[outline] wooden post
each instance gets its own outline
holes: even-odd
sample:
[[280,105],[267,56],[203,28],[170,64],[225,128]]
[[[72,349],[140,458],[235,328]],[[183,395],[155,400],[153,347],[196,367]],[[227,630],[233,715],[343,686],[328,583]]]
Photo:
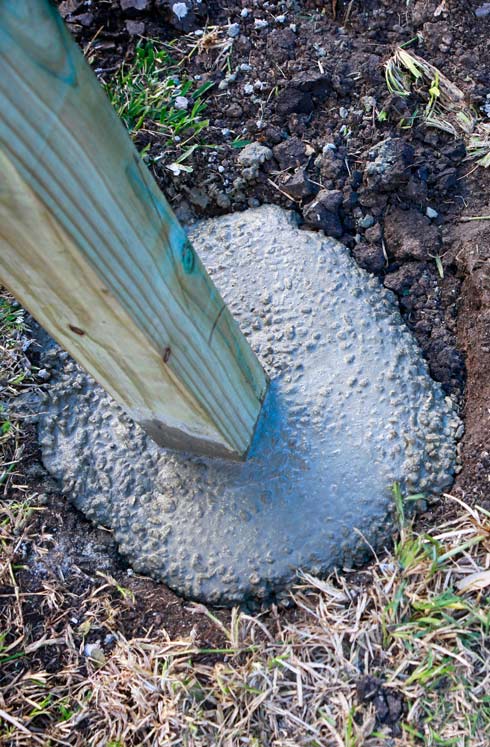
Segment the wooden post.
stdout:
[[0,0],[0,279],[44,327],[162,446],[241,459],[247,454],[267,387],[266,376],[145,165],[141,160],[93,74],[49,0]]

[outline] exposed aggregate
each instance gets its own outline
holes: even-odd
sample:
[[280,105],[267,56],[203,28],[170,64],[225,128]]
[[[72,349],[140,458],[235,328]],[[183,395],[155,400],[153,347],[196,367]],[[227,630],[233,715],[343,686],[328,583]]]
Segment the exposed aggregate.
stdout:
[[201,222],[189,237],[272,379],[271,388],[248,460],[244,464],[174,453],[158,448],[66,354],[53,347],[45,355],[44,365],[52,366],[54,384],[48,391],[39,425],[44,462],[71,500],[92,520],[111,528],[122,552],[137,571],[153,576],[188,597],[224,604],[283,595],[300,568],[318,575],[334,567],[362,562],[369,552],[368,543],[377,549],[392,533],[392,485],[399,480],[403,493],[438,492],[451,485],[456,463],[456,441],[463,429],[452,401],[431,378],[419,348],[401,318],[393,294],[355,263],[344,246],[320,233],[298,230],[291,213],[273,205]]

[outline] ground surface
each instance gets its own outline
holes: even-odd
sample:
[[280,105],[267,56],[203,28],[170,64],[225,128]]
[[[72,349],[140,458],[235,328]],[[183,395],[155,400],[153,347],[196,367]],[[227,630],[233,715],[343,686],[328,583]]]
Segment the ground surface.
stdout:
[[[7,745],[56,744],[121,746],[147,744],[300,745],[486,745],[490,739],[486,653],[489,622],[485,575],[459,594],[458,582],[488,567],[488,516],[483,512],[471,514],[454,500],[441,501],[420,518],[420,531],[432,526],[432,540],[405,531],[394,551],[348,582],[308,583],[296,595],[297,608],[267,615],[263,621],[188,605],[162,586],[128,572],[116,554],[111,536],[91,526],[60,498],[39,464],[34,435],[26,423],[3,429],[5,506],[3,515],[1,696],[2,742]],[[451,493],[469,504],[489,508],[490,221],[461,222],[462,217],[490,215],[490,173],[467,161],[462,143],[415,120],[406,128],[416,104],[388,95],[381,65],[396,45],[413,40],[409,48],[436,65],[465,91],[477,107],[483,105],[490,90],[488,43],[490,16],[476,17],[482,2],[369,0],[347,3],[254,3],[243,17],[243,3],[203,3],[179,26],[165,2],[91,2],[64,1],[59,5],[99,76],[111,86],[123,61],[131,62],[139,36],[171,42],[182,78],[214,83],[205,96],[207,124],[196,138],[184,130],[178,137],[151,123],[136,130],[135,139],[182,221],[272,201],[298,210],[307,225],[321,228],[345,242],[361,265],[376,273],[399,297],[401,309],[428,360],[433,376],[460,399],[467,430],[462,443],[462,469]],[[37,356],[10,300],[2,308],[2,384],[6,399],[31,386],[47,385],[36,370]],[[263,163],[249,165],[239,157],[251,141],[273,150]],[[430,220],[422,217],[429,206],[439,214]],[[369,150],[386,140],[383,152]],[[382,172],[366,168],[381,162]]]

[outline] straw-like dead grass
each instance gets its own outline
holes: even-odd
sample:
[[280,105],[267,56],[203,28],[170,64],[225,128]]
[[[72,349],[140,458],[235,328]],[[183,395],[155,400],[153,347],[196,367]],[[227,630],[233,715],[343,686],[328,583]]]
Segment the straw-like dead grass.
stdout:
[[[488,745],[490,737],[490,667],[487,650],[490,619],[486,593],[490,580],[490,519],[484,509],[472,509],[459,501],[460,516],[426,534],[415,534],[410,526],[403,527],[394,551],[375,561],[361,574],[334,576],[324,581],[308,576],[294,592],[295,612],[272,609],[268,615],[253,617],[234,609],[223,631],[229,644],[220,650],[200,650],[192,635],[182,640],[170,640],[164,630],[152,631],[145,637],[127,641],[117,630],[117,608],[108,619],[105,592],[95,591],[83,601],[84,619],[103,620],[102,627],[115,637],[115,645],[84,645],[83,632],[66,617],[60,634],[47,629],[34,640],[24,620],[22,591],[15,583],[15,568],[12,564],[2,583],[12,589],[4,611],[7,634],[1,655],[3,678],[0,700],[3,745],[63,744],[94,747],[156,745],[287,747],[307,746],[372,747],[379,745]],[[4,540],[9,525],[14,545],[25,540],[30,528],[24,511],[17,509],[3,520]],[[63,592],[50,581],[40,590],[49,620],[63,615]],[[55,669],[42,668],[39,653],[61,648]],[[213,615],[203,605],[193,605],[196,614]]]
[[437,68],[425,60],[400,46],[385,63],[385,75],[388,91],[405,99],[414,94],[424,103],[420,112],[417,108],[410,119],[411,124],[417,120],[424,122],[427,126],[442,130],[458,138],[465,139],[469,158],[476,158],[476,163],[486,168],[490,166],[490,126],[481,120],[476,109],[468,104],[464,92]]

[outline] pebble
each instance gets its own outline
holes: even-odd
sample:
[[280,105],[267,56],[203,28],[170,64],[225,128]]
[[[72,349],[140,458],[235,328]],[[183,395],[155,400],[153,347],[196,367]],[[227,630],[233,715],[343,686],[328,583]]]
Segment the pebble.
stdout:
[[438,213],[436,210],[431,207],[427,207],[426,210],[426,215],[429,219],[433,219],[437,218],[439,214]]
[[186,97],[182,96],[177,96],[174,102],[174,105],[177,110],[186,110],[188,109],[189,101]]
[[374,225],[375,221],[374,217],[370,214],[366,214],[363,218],[360,219],[358,224],[360,228],[368,229]]
[[489,2],[485,2],[475,10],[475,15],[478,17],[485,17],[489,15],[490,15],[490,4]]
[[184,2],[178,2],[173,5],[172,8],[173,13],[176,15],[179,20],[181,20],[186,16],[188,12],[188,8]]
[[240,24],[238,23],[234,23],[229,26],[227,33],[230,38],[235,38],[239,36],[240,32]]
[[91,644],[89,643],[85,645],[84,650],[84,655],[92,660],[92,662],[98,666],[102,666],[106,663],[106,659],[105,655],[98,642],[97,643]]

